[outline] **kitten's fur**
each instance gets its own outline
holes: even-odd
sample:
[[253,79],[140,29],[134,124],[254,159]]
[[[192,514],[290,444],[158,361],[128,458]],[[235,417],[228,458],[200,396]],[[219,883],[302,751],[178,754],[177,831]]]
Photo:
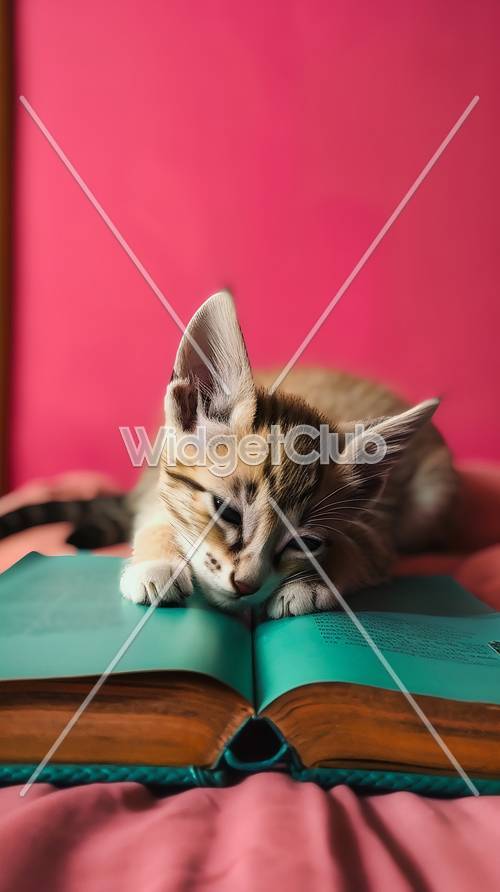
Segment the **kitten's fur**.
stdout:
[[[318,427],[326,421],[339,436],[347,463],[296,465],[282,451],[279,466],[266,462],[252,466],[240,462],[231,475],[216,478],[208,468],[179,465],[148,470],[136,492],[136,516],[132,558],[126,566],[120,583],[123,596],[137,603],[180,603],[191,594],[196,579],[211,602],[227,610],[266,599],[267,615],[275,618],[335,608],[335,599],[278,518],[269,501],[270,494],[303,538],[322,544],[315,554],[335,585],[344,595],[387,578],[397,550],[428,548],[438,543],[455,494],[455,477],[449,452],[437,430],[429,422],[439,402],[433,399],[411,408],[379,384],[334,371],[301,368],[291,371],[279,391],[271,395],[267,389],[276,377],[272,372],[252,375],[231,296],[222,291],[203,304],[188,325],[188,333],[209,357],[217,376],[211,375],[186,336],[182,338],[165,400],[166,422],[180,433],[205,425],[208,434],[233,434],[240,438],[254,431],[265,436],[273,423],[285,430],[302,423]],[[385,459],[379,464],[356,464],[356,457],[363,445],[363,434],[348,442],[344,436],[361,419],[384,437],[388,447]],[[241,518],[241,525],[219,519],[173,584],[168,584],[172,574],[216,512],[213,496],[227,500]],[[238,590],[259,590],[255,594],[243,596]],[[314,448],[308,438],[306,452]],[[225,381],[229,395],[219,384]]]

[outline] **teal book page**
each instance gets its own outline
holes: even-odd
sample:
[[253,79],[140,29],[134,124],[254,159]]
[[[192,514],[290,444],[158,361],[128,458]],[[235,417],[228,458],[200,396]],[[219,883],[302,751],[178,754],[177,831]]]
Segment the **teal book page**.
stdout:
[[[119,589],[119,578],[123,563],[120,558],[80,554],[48,558],[33,552],[0,576],[0,680],[101,675],[130,636],[149,608],[122,599]],[[124,652],[113,673],[176,670],[202,673],[227,684],[253,704],[252,633],[242,620],[219,612],[209,606],[200,595],[194,594],[186,607],[156,608]]]
[[[481,603],[449,577],[407,577],[365,592],[352,599],[351,606],[360,621],[408,690],[413,693],[458,700],[500,704],[500,615]],[[280,695],[299,686],[320,682],[348,682],[394,690],[398,687],[347,614],[341,609],[337,611],[263,622],[254,629],[254,658],[256,666],[256,703],[260,712]]]

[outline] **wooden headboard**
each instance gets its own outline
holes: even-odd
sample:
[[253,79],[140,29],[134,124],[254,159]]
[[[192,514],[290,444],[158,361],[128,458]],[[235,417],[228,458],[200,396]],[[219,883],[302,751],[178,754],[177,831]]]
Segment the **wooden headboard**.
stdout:
[[11,241],[12,126],[12,14],[11,3],[6,0],[0,0],[0,492],[5,489],[7,481],[7,437],[8,381],[10,342],[11,255]]

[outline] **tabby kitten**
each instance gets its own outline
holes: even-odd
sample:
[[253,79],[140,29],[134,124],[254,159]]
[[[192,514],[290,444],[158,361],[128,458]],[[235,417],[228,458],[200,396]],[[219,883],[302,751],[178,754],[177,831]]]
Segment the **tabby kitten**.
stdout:
[[[267,616],[275,618],[336,608],[335,598],[273,508],[271,496],[344,596],[388,577],[397,551],[418,549],[438,545],[455,493],[455,477],[448,448],[430,422],[439,400],[429,400],[411,408],[380,385],[336,371],[301,369],[290,372],[279,392],[271,393],[268,388],[275,376],[271,372],[252,375],[232,297],[223,291],[207,300],[195,314],[180,344],[165,400],[166,422],[180,436],[205,429],[207,437],[232,435],[238,443],[251,433],[266,437],[275,424],[283,434],[299,425],[326,426],[338,438],[340,461],[299,463],[291,459],[281,443],[278,454],[252,465],[238,459],[234,470],[222,476],[184,460],[167,461],[164,453],[158,469],[148,469],[135,494],[135,525],[132,556],[121,577],[122,596],[136,603],[179,604],[189,597],[197,581],[210,601],[227,611],[265,601]],[[358,462],[374,432],[384,438],[388,452],[376,465]],[[304,433],[295,440],[295,451],[308,454],[315,445]],[[187,554],[190,558],[173,583],[169,580]],[[213,366],[210,371],[193,346],[194,340]],[[211,520],[213,526],[193,553],[193,547]]]

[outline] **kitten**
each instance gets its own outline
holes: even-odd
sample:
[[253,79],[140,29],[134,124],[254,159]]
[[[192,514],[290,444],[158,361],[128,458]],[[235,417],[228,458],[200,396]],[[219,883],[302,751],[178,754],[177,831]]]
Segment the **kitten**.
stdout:
[[[411,408],[380,385],[339,372],[304,368],[291,371],[278,392],[271,394],[268,388],[276,377],[271,371],[253,376],[231,296],[222,291],[205,302],[193,317],[180,344],[165,401],[166,422],[180,436],[205,430],[207,437],[231,435],[239,445],[247,435],[267,436],[275,424],[283,435],[302,424],[318,429],[325,423],[338,440],[341,461],[298,463],[288,456],[282,442],[276,454],[252,465],[238,458],[235,468],[221,476],[185,460],[173,463],[163,454],[159,469],[148,469],[134,495],[135,515],[132,556],[121,577],[122,596],[136,603],[181,604],[190,595],[196,580],[210,602],[227,611],[265,601],[267,616],[275,618],[336,608],[336,600],[271,505],[272,497],[343,595],[387,579],[397,551],[425,548],[438,544],[450,513],[456,486],[450,454],[438,431],[429,423],[439,400],[429,400]],[[374,433],[385,440],[387,453],[377,464],[359,463],[360,456],[369,452]],[[172,584],[169,579],[212,520],[212,526]],[[296,439],[295,448],[302,456],[316,445],[305,433]],[[193,346],[194,340],[213,366],[209,371]],[[365,430],[354,427],[359,420],[365,422]]]

